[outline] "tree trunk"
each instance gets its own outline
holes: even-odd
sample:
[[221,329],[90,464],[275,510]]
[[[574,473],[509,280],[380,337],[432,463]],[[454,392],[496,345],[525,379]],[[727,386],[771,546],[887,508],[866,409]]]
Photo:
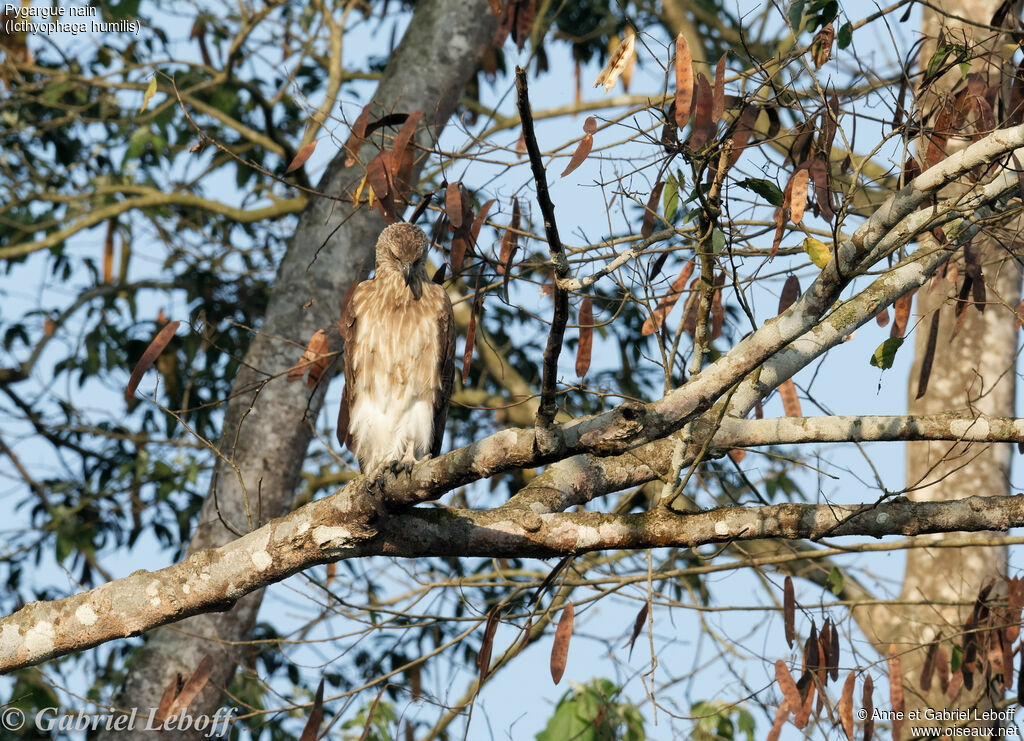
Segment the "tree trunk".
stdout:
[[[350,202],[333,199],[353,192],[378,148],[367,142],[360,153],[361,164],[346,168],[344,150],[332,160],[317,188],[325,197],[314,197],[298,220],[296,231],[278,271],[265,318],[246,355],[227,406],[220,450],[231,463],[218,459],[213,481],[188,549],[192,552],[220,545],[289,510],[332,369],[311,393],[304,383],[287,383],[283,374],[299,360],[302,347],[319,328],[329,330],[333,350],[341,345],[336,327],[341,301],[351,281],[363,279],[370,269],[377,236],[384,225],[379,213],[364,207],[352,214]],[[485,0],[423,0],[418,6],[406,33],[391,57],[373,100],[372,120],[391,112],[425,111],[417,142],[429,148],[454,111],[461,92],[476,70],[481,54],[492,37],[496,21]],[[139,708],[140,718],[156,707],[165,688],[179,676],[188,677],[207,653],[214,658],[214,670],[206,688],[189,708],[190,715],[211,714],[224,704],[223,692],[238,667],[247,665],[245,647],[233,644],[250,639],[263,592],[240,598],[229,611],[196,616],[154,633],[136,655],[116,705],[121,709]],[[146,734],[110,731],[100,737],[121,741]],[[414,167],[413,183],[421,165]]]
[[[957,294],[966,274],[962,252],[951,265],[956,264],[959,276],[955,284],[945,280],[918,292],[915,320],[915,358],[909,384],[909,414],[930,414],[946,411],[975,416],[979,414],[1014,416],[1016,339],[1013,311],[1020,299],[1020,269],[1011,255],[1017,223],[1003,228],[989,227],[973,242],[980,250],[987,291],[985,312],[969,305],[962,325],[953,338]],[[972,690],[962,689],[951,698],[936,677],[927,693],[919,685],[929,643],[939,640],[948,660],[954,644],[961,645],[974,600],[984,586],[994,584],[997,592],[1007,568],[1007,555],[1004,547],[920,548],[908,550],[900,604],[871,608],[872,620],[859,622],[881,651],[891,644],[900,652],[907,711],[950,708],[987,708],[1003,691],[986,686],[984,672],[975,672]],[[960,499],[975,494],[1008,495],[1012,446],[1004,444],[993,445],[916,442],[906,445],[906,481],[909,499],[925,501]],[[940,32],[947,43],[966,43],[972,54],[971,70],[1004,90],[1014,71],[995,51],[1010,38],[968,24],[957,17],[988,25],[1001,4],[1000,0],[949,0],[924,9],[924,33],[928,40],[921,52],[920,67],[924,70],[935,51]],[[965,84],[957,66],[918,94],[919,110],[933,113]],[[920,373],[935,312],[939,313],[935,358],[925,396],[917,398]],[[946,721],[927,721],[922,713],[919,720],[906,720],[902,733],[908,739],[911,726],[939,727],[959,724]],[[956,533],[920,538],[947,544],[959,537]],[[928,145],[924,138],[918,144],[918,160],[923,159]],[[1010,10],[1007,20],[1014,22],[1016,11]],[[949,150],[958,148],[951,136]]]

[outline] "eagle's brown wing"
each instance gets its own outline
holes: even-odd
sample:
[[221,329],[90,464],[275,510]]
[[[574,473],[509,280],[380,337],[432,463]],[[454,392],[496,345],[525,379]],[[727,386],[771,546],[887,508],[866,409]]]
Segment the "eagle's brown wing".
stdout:
[[441,448],[448,409],[453,387],[455,338],[453,309],[446,291],[440,286],[429,284],[438,289],[440,304],[438,315],[438,370],[440,381],[439,389],[435,394],[432,438],[431,443],[431,456],[437,456]]
[[356,295],[362,283],[357,284],[353,283],[343,302],[339,324],[339,329],[345,343],[344,358],[344,374],[345,380],[336,428],[336,434],[340,444],[351,449],[351,435],[349,431],[349,416],[353,401],[352,397],[354,393],[354,365],[353,361],[356,325],[356,315],[352,308]]

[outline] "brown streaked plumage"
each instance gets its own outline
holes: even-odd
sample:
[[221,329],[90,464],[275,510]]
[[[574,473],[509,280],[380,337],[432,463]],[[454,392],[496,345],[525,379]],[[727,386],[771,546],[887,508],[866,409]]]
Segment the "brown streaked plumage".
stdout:
[[376,480],[389,463],[395,472],[400,464],[408,472],[416,461],[439,454],[452,389],[454,368],[454,320],[451,302],[444,288],[428,280],[425,265],[428,242],[422,230],[412,224],[401,222],[388,226],[377,239],[375,277],[356,286],[343,317],[345,328],[345,382],[337,430],[338,438],[356,454],[362,472]]

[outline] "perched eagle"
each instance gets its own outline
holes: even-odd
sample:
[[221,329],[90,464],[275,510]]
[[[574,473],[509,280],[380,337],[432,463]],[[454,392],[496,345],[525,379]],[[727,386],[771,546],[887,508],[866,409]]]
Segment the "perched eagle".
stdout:
[[428,278],[425,268],[428,241],[422,229],[401,221],[385,228],[377,241],[374,278],[360,283],[355,289],[342,319],[345,331],[345,382],[337,429],[338,438],[356,454],[362,472],[375,481],[389,464],[394,474],[402,467],[408,473],[416,462],[439,453],[452,389],[454,366],[453,308],[445,290]]

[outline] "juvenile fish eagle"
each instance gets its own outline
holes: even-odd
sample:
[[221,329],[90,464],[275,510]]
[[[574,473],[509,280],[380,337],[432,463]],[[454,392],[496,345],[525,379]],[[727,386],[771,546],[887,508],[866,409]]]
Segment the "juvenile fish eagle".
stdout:
[[454,322],[452,306],[445,289],[429,280],[424,266],[429,243],[421,228],[401,221],[385,228],[377,241],[374,277],[357,285],[342,319],[345,335],[345,383],[336,434],[357,456],[361,471],[375,482],[389,465],[394,474],[403,469],[408,473],[415,463],[439,453],[452,389],[454,366]]

